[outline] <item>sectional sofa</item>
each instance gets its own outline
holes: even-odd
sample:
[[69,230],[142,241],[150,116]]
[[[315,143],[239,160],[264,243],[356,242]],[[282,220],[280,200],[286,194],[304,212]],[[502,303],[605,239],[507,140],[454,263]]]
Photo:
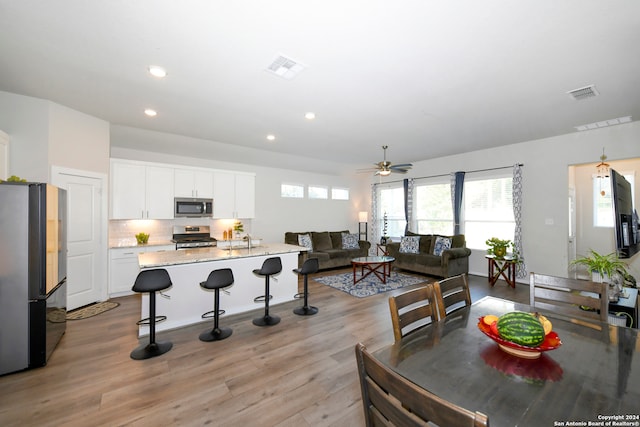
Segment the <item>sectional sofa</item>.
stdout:
[[299,261],[300,266],[308,258],[317,258],[319,262],[319,266],[320,270],[339,267],[350,266],[352,258],[367,256],[371,245],[370,242],[359,240],[357,234],[352,234],[347,230],[342,231],[330,231],[317,232],[313,231],[305,232],[285,232],[285,243],[300,246],[307,246],[310,250],[306,252],[302,252]]

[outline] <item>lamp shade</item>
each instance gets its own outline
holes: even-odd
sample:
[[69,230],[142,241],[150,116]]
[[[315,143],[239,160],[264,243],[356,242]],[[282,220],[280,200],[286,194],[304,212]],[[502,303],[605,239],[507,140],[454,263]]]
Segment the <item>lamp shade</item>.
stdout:
[[358,213],[359,218],[359,222],[364,223],[368,222],[368,212],[364,211],[362,211]]

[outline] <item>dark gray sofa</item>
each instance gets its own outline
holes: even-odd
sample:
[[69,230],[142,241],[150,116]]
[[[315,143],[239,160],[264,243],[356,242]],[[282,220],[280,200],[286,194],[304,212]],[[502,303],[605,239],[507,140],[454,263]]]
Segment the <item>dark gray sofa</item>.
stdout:
[[465,235],[444,236],[452,239],[451,248],[444,251],[441,256],[433,255],[433,251],[437,235],[421,235],[410,232],[406,232],[406,236],[420,236],[419,247],[419,253],[400,253],[400,242],[393,242],[386,245],[389,256],[395,257],[392,267],[445,278],[468,272],[469,266],[468,262],[471,250],[466,247]]
[[285,244],[299,245],[298,235],[303,234],[309,234],[313,243],[313,247],[312,251],[302,252],[299,258],[299,267],[308,258],[317,258],[319,262],[319,270],[339,267],[350,266],[352,258],[368,256],[369,249],[371,245],[369,241],[358,241],[360,249],[342,249],[342,233],[349,233],[348,229],[343,231],[329,232],[285,232]]

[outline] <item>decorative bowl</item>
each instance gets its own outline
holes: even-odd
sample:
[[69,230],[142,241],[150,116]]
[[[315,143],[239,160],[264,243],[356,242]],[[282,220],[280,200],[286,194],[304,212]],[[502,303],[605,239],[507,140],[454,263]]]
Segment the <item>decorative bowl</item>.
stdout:
[[547,334],[544,340],[540,345],[533,347],[524,346],[502,339],[499,335],[496,328],[497,322],[493,322],[492,325],[488,325],[483,321],[483,317],[479,318],[478,327],[482,332],[497,343],[501,349],[507,353],[521,358],[534,359],[539,358],[542,352],[548,351],[556,349],[562,345],[562,342],[556,332],[552,331]]

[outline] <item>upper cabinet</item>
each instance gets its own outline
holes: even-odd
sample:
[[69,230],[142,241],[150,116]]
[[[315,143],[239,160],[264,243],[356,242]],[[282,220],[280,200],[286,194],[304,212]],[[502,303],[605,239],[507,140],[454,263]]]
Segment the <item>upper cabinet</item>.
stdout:
[[174,171],[175,197],[211,198],[212,198],[214,193],[213,184],[213,172],[211,171],[194,169],[175,169]]
[[255,218],[255,174],[224,171],[214,171],[214,218]]
[[173,219],[174,177],[174,170],[168,167],[147,165],[141,163],[121,161],[111,161],[111,219]]
[[174,197],[201,198],[214,198],[213,217],[226,219],[237,218],[255,218],[255,174],[251,173],[198,168],[181,167],[172,165],[129,160],[111,159],[111,219],[174,219]]

